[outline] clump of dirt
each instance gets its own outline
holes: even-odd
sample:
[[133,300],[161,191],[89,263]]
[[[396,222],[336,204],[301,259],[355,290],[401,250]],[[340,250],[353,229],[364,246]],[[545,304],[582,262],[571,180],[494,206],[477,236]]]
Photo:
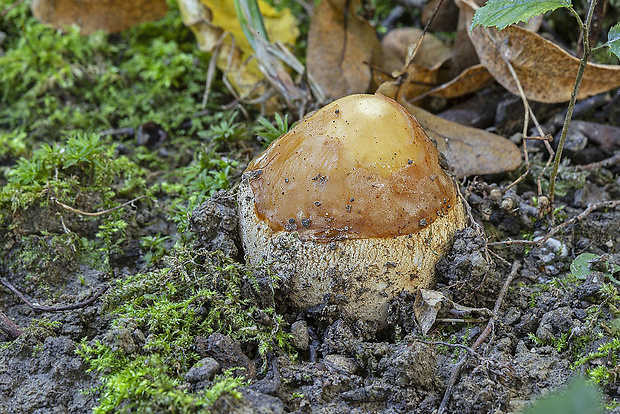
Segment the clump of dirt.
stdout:
[[[87,371],[88,366],[76,352],[77,343],[70,337],[76,337],[68,332],[58,335],[49,335],[42,342],[34,341],[27,335],[23,335],[8,347],[3,348],[0,354],[0,412],[21,413],[69,412],[73,413],[88,412],[94,406],[96,401],[93,394],[88,391],[97,384],[97,377]],[[92,316],[97,312],[91,312]]]
[[232,195],[225,191],[218,191],[209,199],[203,203],[193,211],[190,219],[190,223],[192,230],[197,236],[197,242],[201,245],[210,250],[220,250],[230,257],[239,258],[241,249],[241,244],[238,231],[239,217],[237,212],[235,199]]
[[[474,354],[466,350],[481,334],[486,323],[459,320],[437,323],[424,337],[414,317],[415,295],[403,294],[392,300],[387,328],[377,332],[376,327],[338,317],[337,307],[329,305],[300,311],[286,306],[286,281],[274,282],[263,276],[239,289],[239,299],[269,307],[281,314],[297,354],[295,358],[277,348],[262,355],[223,332],[196,338],[194,349],[199,357],[183,376],[186,389],[199,393],[213,385],[215,376],[230,368],[233,375],[242,375],[251,381],[239,390],[239,395],[224,394],[212,405],[212,412],[231,413],[334,412],[405,412],[428,413],[437,411],[447,390],[445,410],[458,413],[517,412],[534,399],[566,384],[574,374],[575,357],[597,351],[602,344],[611,342],[615,336],[596,321],[613,319],[613,309],[604,305],[609,299],[605,269],[591,271],[582,282],[570,277],[570,261],[584,250],[605,255],[610,263],[619,263],[620,257],[614,251],[620,240],[620,210],[592,212],[587,222],[574,224],[558,239],[539,245],[490,246],[478,230],[469,227],[457,234],[452,248],[436,267],[437,290],[457,304],[471,307],[493,309],[500,290],[510,270],[509,263],[517,260],[523,263],[502,303],[490,336]],[[0,351],[0,394],[5,407],[21,407],[17,412],[44,412],[58,406],[67,412],[85,412],[96,403],[96,395],[88,391],[98,385],[98,376],[88,372],[86,363],[74,351],[82,337],[97,337],[126,354],[139,353],[149,334],[143,325],[130,319],[111,326],[101,321],[102,307],[90,307],[51,315],[40,323],[41,329],[18,339]],[[239,255],[235,208],[228,193],[222,192],[196,209],[191,221],[198,243],[213,249],[225,248],[230,256]],[[502,208],[501,199],[488,201],[488,194],[470,189],[475,205],[487,208],[473,211],[484,224],[529,221],[535,210]],[[5,310],[20,324],[37,314],[6,293]],[[79,271],[89,282],[105,280],[110,277],[83,266]],[[274,318],[257,309],[252,316],[256,322],[273,327]],[[603,389],[609,399],[618,398],[616,381],[612,379]],[[578,367],[583,372],[601,362],[591,358]],[[80,300],[93,293],[88,289],[79,295]],[[78,296],[64,295],[62,300],[75,300]],[[534,223],[529,229],[543,228],[543,224]],[[452,378],[458,364],[460,375]]]

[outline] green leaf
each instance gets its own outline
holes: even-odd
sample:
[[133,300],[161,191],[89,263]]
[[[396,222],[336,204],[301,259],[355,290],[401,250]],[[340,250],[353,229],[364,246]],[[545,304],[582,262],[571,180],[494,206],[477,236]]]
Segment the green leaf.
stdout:
[[559,393],[555,393],[544,398],[537,400],[530,408],[523,412],[523,414],[580,414],[584,413],[595,414],[603,413],[601,395],[597,389],[582,379],[579,378],[572,381],[571,385],[565,390]]
[[598,255],[591,253],[582,253],[571,263],[570,268],[571,274],[579,279],[586,279],[588,275],[593,272],[589,267],[589,263],[590,261],[599,257]]
[[526,21],[545,12],[555,10],[561,7],[571,7],[571,0],[489,0],[484,7],[480,8],[476,11],[472,22],[471,29],[479,25],[485,27],[496,26],[500,31],[508,26],[522,21]]
[[[582,253],[574,259],[574,260],[570,265],[570,271],[572,275],[579,279],[586,279],[588,275],[589,275],[595,271],[590,268],[590,263],[601,257],[597,254],[591,253]],[[607,262],[601,271],[605,276],[610,277],[616,272],[620,271],[620,266]]]
[[609,30],[608,36],[608,40],[607,44],[612,52],[620,59],[620,23],[618,23]]

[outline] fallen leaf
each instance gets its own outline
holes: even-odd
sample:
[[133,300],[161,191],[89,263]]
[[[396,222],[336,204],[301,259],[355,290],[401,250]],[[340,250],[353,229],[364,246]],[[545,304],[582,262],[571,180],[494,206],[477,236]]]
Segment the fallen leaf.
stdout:
[[443,302],[448,300],[443,293],[437,291],[424,289],[419,289],[416,295],[414,303],[414,316],[423,335],[426,335],[430,330],[435,322],[437,316],[443,305]]
[[462,125],[481,129],[485,129],[493,126],[495,121],[496,109],[502,95],[491,89],[487,89],[477,94],[466,100],[450,106],[436,115],[442,118]]
[[391,30],[381,42],[382,50],[390,52],[401,60],[401,69],[390,74],[380,71],[373,71],[375,83],[379,85],[377,92],[399,99],[411,100],[425,93],[435,85],[439,84],[439,69],[451,56],[452,50],[434,35],[427,33],[423,38],[415,55],[413,55],[413,49],[424,31],[414,28],[406,28]]
[[[516,84],[505,62],[498,56],[499,52],[511,63],[528,99],[548,103],[569,101],[580,62],[558,46],[536,34],[516,26],[511,26],[499,32],[492,28],[484,29],[478,27],[469,32],[470,37],[480,60],[498,82],[513,94],[519,94]],[[620,66],[588,63],[579,89],[578,100],[610,90],[620,85]],[[471,23],[475,9],[465,1],[459,0],[457,4]],[[495,45],[487,35],[486,30],[495,41]]]
[[453,1],[436,0],[432,0],[427,3],[422,12],[421,21],[423,25],[427,25],[429,22],[438,4],[441,3],[433,20],[428,28],[428,30],[435,32],[451,32],[455,31],[457,24],[459,11]]
[[450,165],[455,171],[457,178],[476,175],[493,174],[513,170],[519,167],[521,163],[521,153],[517,146],[509,140],[490,132],[458,124],[439,117],[425,110],[402,100],[398,102],[405,107],[418,121],[430,137],[436,140],[438,149],[446,156]]
[[371,82],[371,69],[369,65],[380,44],[373,27],[364,19],[356,14],[356,10],[361,8],[361,0],[323,0],[316,8],[311,22],[308,36],[307,67],[308,72],[322,88],[326,96],[332,99],[336,99],[350,94],[367,92]]
[[118,32],[142,23],[159,19],[165,16],[168,10],[166,0],[137,0],[133,1],[119,0],[32,0],[31,7],[33,14],[40,22],[51,25],[57,29],[63,29],[74,24],[79,26],[81,35],[87,35],[98,30],[102,30],[108,33]]
[[419,289],[416,294],[413,308],[415,319],[423,335],[428,333],[439,316],[444,317],[453,317],[457,315],[462,318],[482,317],[487,318],[492,316],[492,312],[485,308],[473,308],[461,305],[452,301],[441,292],[433,290]]
[[[222,71],[238,93],[243,96],[254,92],[256,96],[264,90],[256,87],[264,78],[256,60],[251,58],[254,52],[245,36],[237,18],[234,2],[229,0],[179,0],[179,6],[183,23],[191,29],[195,36],[200,50],[207,52],[213,52],[220,48],[217,60],[217,66]],[[279,12],[262,0],[257,0],[269,39],[274,42],[278,41],[287,44],[294,44],[299,32],[296,20],[287,8]]]
[[[413,59],[413,63],[431,70],[438,68],[451,57],[452,49],[431,33],[427,33],[424,37],[418,50]],[[406,62],[409,47],[418,41],[423,32],[420,28],[399,28],[390,31],[385,35],[381,41],[381,46],[393,52],[400,60],[401,64]]]
[[[450,77],[453,78],[468,68],[474,66],[480,62],[468,34],[470,22],[463,12],[460,12],[458,18],[457,30],[454,42],[450,71]],[[478,5],[482,5],[487,0],[477,0]]]
[[463,96],[472,93],[489,85],[495,80],[483,65],[479,64],[466,69],[456,77],[450,81],[430,90],[420,97],[418,98],[422,98],[428,95],[437,97],[452,98]]

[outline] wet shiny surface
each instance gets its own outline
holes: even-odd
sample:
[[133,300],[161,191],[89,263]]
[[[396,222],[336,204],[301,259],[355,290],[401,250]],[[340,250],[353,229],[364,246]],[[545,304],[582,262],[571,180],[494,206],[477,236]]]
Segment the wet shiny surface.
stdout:
[[380,95],[353,95],[334,102],[318,111],[275,142],[262,154],[249,165],[247,170],[259,217],[267,219],[272,230],[298,231],[301,236],[329,240],[344,238],[387,237],[415,233],[432,222],[455,204],[456,196],[453,180],[440,168],[438,161],[439,153],[414,118],[395,102]]

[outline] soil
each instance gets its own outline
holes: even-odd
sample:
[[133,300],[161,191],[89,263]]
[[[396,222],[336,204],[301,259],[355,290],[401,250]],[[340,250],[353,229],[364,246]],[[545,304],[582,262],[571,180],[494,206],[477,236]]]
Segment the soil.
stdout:
[[[291,339],[296,358],[279,347],[262,355],[221,332],[195,337],[193,349],[201,359],[184,374],[181,388],[190,392],[209,389],[215,375],[228,369],[249,380],[237,396],[225,393],[211,406],[212,413],[437,413],[515,413],[527,407],[534,400],[567,386],[573,378],[594,368],[605,368],[609,374],[599,385],[603,401],[611,408],[620,400],[620,372],[616,364],[619,350],[577,365],[577,359],[620,337],[620,329],[612,324],[619,316],[618,281],[620,264],[620,207],[598,208],[583,214],[590,205],[620,198],[620,167],[618,163],[580,171],[574,167],[607,159],[620,151],[619,94],[605,94],[604,103],[583,102],[583,119],[569,141],[566,156],[574,166],[562,177],[563,191],[554,204],[556,223],[540,215],[536,177],[548,154],[536,140],[528,144],[535,169],[524,181],[506,192],[501,191],[524,171],[472,178],[461,183],[461,192],[471,208],[470,227],[456,233],[452,247],[436,267],[435,297],[441,298],[441,306],[431,307],[430,323],[419,323],[419,295],[402,294],[391,300],[387,329],[343,317],[336,303],[329,302],[307,309],[292,309],[286,298],[286,279],[270,286],[260,274],[257,288],[240,289],[239,296],[260,308],[274,307]],[[130,353],[140,353],[150,333],[130,319],[114,325],[104,303],[116,281],[145,269],[140,237],[159,234],[176,238],[178,230],[153,203],[132,211],[122,251],[110,257],[111,272],[103,272],[95,266],[76,261],[70,248],[53,244],[53,235],[69,230],[83,236],[97,233],[98,223],[67,214],[60,222],[61,207],[51,204],[46,208],[34,207],[15,213],[9,226],[0,221],[0,246],[3,263],[18,263],[26,241],[36,242],[41,254],[53,254],[54,259],[33,263],[27,273],[20,265],[0,269],[1,277],[41,304],[51,306],[83,302],[106,286],[112,286],[102,299],[78,309],[50,312],[34,310],[8,289],[0,286],[0,312],[28,332],[15,339],[0,331],[0,413],[88,413],[96,406],[101,395],[101,372],[92,369],[76,351],[81,343],[97,340]],[[195,247],[220,251],[241,264],[245,261],[238,233],[238,216],[234,190],[219,192],[194,210],[189,221]],[[495,100],[501,104],[492,126],[506,137],[521,130],[520,99],[502,91]],[[571,265],[583,252],[598,255],[583,276],[576,277]],[[558,115],[557,106],[536,107],[550,132],[557,133],[549,120]],[[582,213],[581,219],[561,228],[546,241],[536,245],[528,242]],[[261,325],[273,324],[273,318],[258,311],[251,316]],[[86,193],[81,209],[88,211],[99,202]],[[39,274],[46,274],[47,297],[41,298]],[[472,110],[468,118],[481,118],[474,105],[463,103]],[[496,244],[509,238],[527,243]],[[4,165],[13,165],[15,160],[3,160]],[[499,295],[508,279],[504,296]]]
[[[436,265],[437,291],[455,303],[468,307],[492,309],[515,260],[522,265],[502,302],[489,338],[463,364],[458,377],[447,398],[446,412],[463,413],[517,412],[535,398],[563,386],[586,366],[574,369],[570,338],[593,329],[587,320],[592,307],[601,302],[600,292],[606,278],[595,270],[579,285],[568,279],[571,261],[583,251],[607,255],[609,262],[620,263],[620,208],[595,211],[540,246],[487,246],[484,237],[472,227],[459,232],[449,253]],[[251,384],[241,389],[241,399],[224,394],[211,409],[217,413],[342,413],[397,413],[401,412],[432,413],[438,409],[455,369],[467,351],[457,346],[438,346],[436,342],[472,345],[487,323],[437,322],[425,336],[414,319],[415,295],[405,294],[395,298],[390,309],[389,328],[378,332],[372,327],[338,317],[337,309],[327,307],[299,312],[285,308],[285,300],[275,291],[276,310],[282,311],[293,335],[292,341],[299,354],[295,360],[282,353],[270,353],[266,371],[256,371],[262,363],[245,354],[240,344],[220,332],[196,341],[202,360],[184,377],[192,391],[206,387],[217,371],[231,367],[242,367]],[[96,336],[127,337],[122,347],[136,347],[131,327],[113,335],[103,315],[101,305],[48,314],[51,321],[61,322],[42,343],[36,343],[26,334],[11,343],[5,335],[0,338],[7,345],[0,350],[0,413],[84,413],[96,404],[96,393],[87,391],[98,385],[98,378],[75,352],[79,340]],[[546,220],[531,220],[536,211],[528,198],[511,193],[515,209],[502,208],[502,199],[494,201],[488,196],[495,183],[480,180],[463,188],[477,221],[513,237],[525,231],[544,234],[548,226]],[[235,203],[228,193],[221,192],[194,211],[191,220],[197,243],[212,249],[222,248],[229,256],[240,258]],[[58,279],[53,285],[62,290],[65,301],[82,299],[94,293],[72,285],[73,272],[103,284],[108,277],[91,269],[68,267],[56,272]],[[6,290],[1,290],[3,310],[17,325],[26,326],[39,315]],[[569,217],[584,211],[583,192],[598,184],[588,180],[581,191],[574,191],[561,200]],[[619,379],[615,379],[602,388],[607,401],[620,398]],[[604,191],[618,195],[618,169],[605,172],[616,179]],[[596,340],[585,345],[588,351],[610,339],[603,331]],[[569,338],[567,348],[559,349],[552,342],[563,335]],[[17,285],[18,276],[9,276]],[[126,267],[119,274],[132,271]]]

